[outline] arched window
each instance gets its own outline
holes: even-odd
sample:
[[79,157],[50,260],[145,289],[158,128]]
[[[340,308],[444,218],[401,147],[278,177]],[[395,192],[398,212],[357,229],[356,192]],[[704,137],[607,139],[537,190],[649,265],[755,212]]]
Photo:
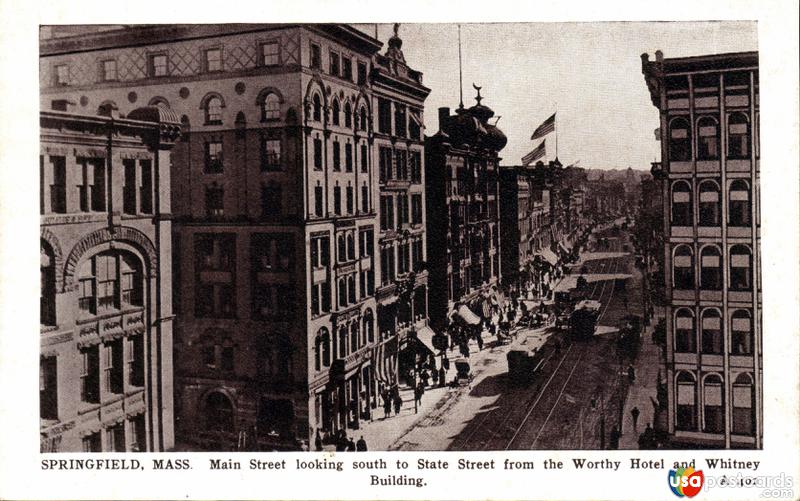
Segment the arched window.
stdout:
[[687,245],[680,245],[675,249],[673,261],[673,284],[675,289],[687,290],[691,290],[695,288],[694,270],[693,253],[691,247]]
[[359,349],[359,325],[357,321],[351,323],[350,328],[350,348],[351,354]]
[[40,250],[40,275],[41,281],[40,304],[40,325],[55,325],[56,321],[55,294],[56,296],[55,273],[55,260],[54,253],[50,245],[41,239]]
[[693,226],[693,220],[691,188],[690,183],[681,180],[673,183],[672,188],[672,209],[671,213],[673,226]]
[[367,131],[367,125],[368,127],[367,118],[367,113],[366,109],[363,105],[360,109],[359,116],[359,126],[361,131]]
[[347,348],[348,342],[348,330],[346,325],[342,325],[339,329],[339,347],[338,358],[345,358],[348,354]]
[[356,292],[355,279],[354,274],[347,278],[348,288],[348,295],[349,303],[352,304],[356,302]]
[[356,260],[355,250],[355,246],[354,235],[351,233],[347,235],[347,256],[348,260]]
[[318,330],[316,341],[315,364],[316,370],[320,370],[323,367],[329,367],[331,362],[331,340],[327,328],[323,327]]
[[721,195],[719,186],[714,180],[703,180],[699,186],[699,226],[720,226],[720,211]]
[[713,308],[709,308],[704,310],[701,317],[702,339],[702,353],[707,354],[722,354],[722,323],[719,311]]
[[222,124],[222,113],[223,103],[221,99],[217,96],[213,96],[207,99],[205,107],[205,116],[207,124]]
[[373,316],[371,310],[367,310],[364,316],[363,321],[363,329],[368,343],[374,342],[374,333]]
[[716,246],[708,245],[701,250],[700,288],[706,290],[721,290],[722,286],[722,276],[721,255],[720,251]]
[[345,278],[340,278],[338,281],[338,288],[339,308],[343,308],[347,306],[347,284]]
[[746,291],[752,289],[752,255],[749,248],[744,245],[734,245],[730,251],[730,289],[736,291]]
[[142,268],[139,259],[127,252],[107,251],[96,255],[86,260],[80,268],[79,279],[79,309],[84,314],[95,314],[143,305],[143,287]]
[[753,380],[750,374],[742,373],[735,380],[732,387],[733,410],[732,421],[732,433],[739,435],[745,435],[752,436],[755,432],[755,398],[753,390]]
[[280,104],[280,97],[274,93],[268,93],[264,98],[261,106],[262,114],[262,120],[279,120],[281,115]]
[[345,115],[345,127],[347,128],[351,128],[352,126],[352,110],[351,106],[349,102],[348,101],[345,105],[344,111]]
[[719,129],[717,120],[711,117],[701,117],[697,122],[698,137],[697,154],[698,160],[715,160],[719,159]]
[[234,420],[233,407],[228,397],[218,391],[214,391],[206,397],[205,406],[206,429],[212,431],[223,431],[230,432],[234,431]]
[[731,320],[731,354],[736,355],[748,355],[752,353],[753,345],[752,319],[748,310],[740,309],[733,312]]
[[150,106],[156,106],[161,107],[166,109],[170,109],[170,105],[167,99],[163,97],[159,96],[156,96],[151,99],[148,104]]
[[749,184],[744,180],[739,179],[732,182],[729,189],[729,226],[750,226],[751,222],[750,198],[751,196]]
[[749,124],[746,114],[739,112],[728,115],[728,157],[734,159],[748,158],[750,153],[750,131]]
[[340,123],[340,107],[339,103],[337,99],[333,99],[332,110],[332,124],[338,126]]
[[705,377],[703,381],[703,410],[704,424],[703,431],[710,433],[722,433],[724,429],[724,412],[723,395],[722,378],[716,374],[710,374]]
[[313,96],[313,121],[321,121],[321,109],[322,107],[320,95],[315,93]]
[[669,143],[669,159],[672,161],[687,161],[691,160],[691,133],[689,121],[683,118],[674,118],[669,125],[670,132]]
[[683,353],[697,353],[694,317],[690,309],[682,308],[676,311],[674,328],[675,334],[675,351]]
[[697,429],[696,412],[697,401],[696,380],[692,374],[685,371],[680,371],[676,377],[676,429],[686,431],[693,431]]
[[340,234],[337,238],[338,250],[338,262],[345,262],[347,259],[347,255],[346,238],[344,234]]

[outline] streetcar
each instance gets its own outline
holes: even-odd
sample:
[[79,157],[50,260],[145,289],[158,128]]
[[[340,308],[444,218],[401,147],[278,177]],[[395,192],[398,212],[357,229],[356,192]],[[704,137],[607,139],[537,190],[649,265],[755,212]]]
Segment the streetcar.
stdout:
[[584,300],[577,303],[569,319],[569,331],[572,339],[588,339],[594,336],[597,321],[601,306],[600,301],[588,300]]
[[541,370],[554,349],[554,343],[551,336],[540,334],[535,334],[525,338],[524,340],[507,353],[508,371],[509,382],[514,385],[520,385],[530,383]]

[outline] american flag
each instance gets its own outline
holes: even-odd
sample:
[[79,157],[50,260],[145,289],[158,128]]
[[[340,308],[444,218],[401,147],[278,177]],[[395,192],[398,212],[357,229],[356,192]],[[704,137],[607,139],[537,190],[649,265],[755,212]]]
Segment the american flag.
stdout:
[[555,124],[556,112],[547,119],[538,127],[536,129],[532,135],[530,140],[534,140],[545,136],[550,133],[555,131]]
[[546,140],[543,140],[540,145],[533,150],[522,158],[523,166],[528,166],[532,162],[536,160],[545,156],[546,152],[546,148],[545,144]]

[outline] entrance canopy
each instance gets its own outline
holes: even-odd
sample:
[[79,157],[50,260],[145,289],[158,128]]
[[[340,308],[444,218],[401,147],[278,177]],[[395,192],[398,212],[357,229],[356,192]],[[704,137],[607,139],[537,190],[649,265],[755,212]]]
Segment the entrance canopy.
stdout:
[[480,324],[480,318],[466,305],[461,305],[457,311],[458,316],[468,325],[476,325]]
[[433,330],[428,326],[426,325],[416,330],[417,340],[423,345],[432,353],[437,353],[433,345],[433,338],[435,334]]

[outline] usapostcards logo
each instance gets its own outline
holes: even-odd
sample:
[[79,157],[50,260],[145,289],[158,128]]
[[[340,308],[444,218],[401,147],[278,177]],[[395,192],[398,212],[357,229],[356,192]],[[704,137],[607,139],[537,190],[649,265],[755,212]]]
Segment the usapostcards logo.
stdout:
[[698,494],[702,488],[704,481],[704,476],[701,470],[696,471],[691,467],[679,468],[676,470],[670,470],[668,477],[668,481],[670,488],[675,495],[680,498],[687,497],[691,498]]

